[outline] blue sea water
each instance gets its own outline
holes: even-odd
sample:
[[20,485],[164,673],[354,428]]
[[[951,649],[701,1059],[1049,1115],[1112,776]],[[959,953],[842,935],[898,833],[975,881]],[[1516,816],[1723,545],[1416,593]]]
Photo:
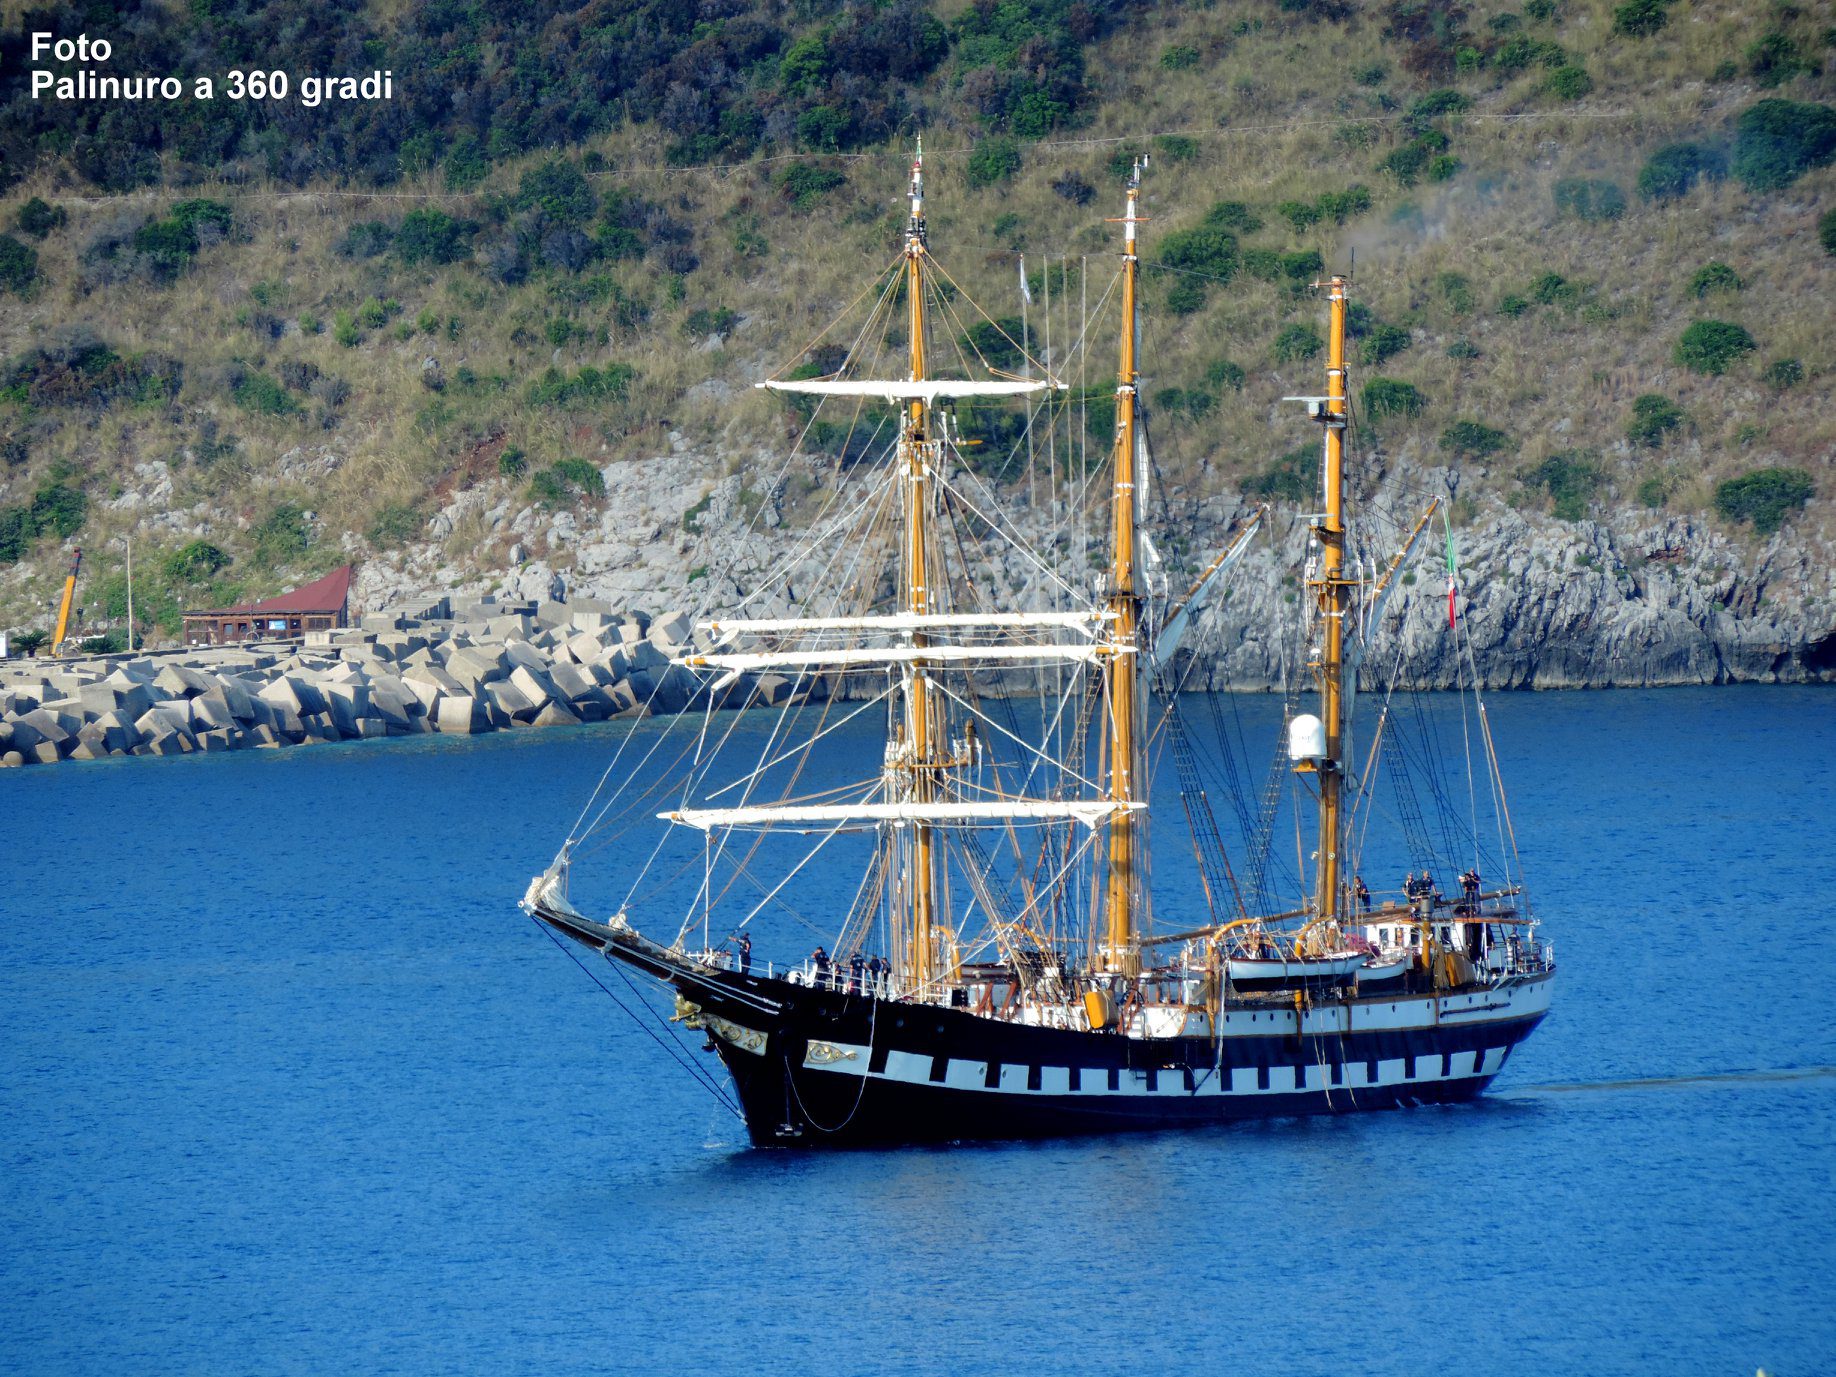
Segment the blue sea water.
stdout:
[[[1479,1105],[1115,1139],[833,1155],[750,1151],[738,1126],[514,906],[527,877],[544,865],[609,756],[618,726],[36,769],[0,775],[9,863],[0,953],[0,1370],[23,1373],[962,1373],[1167,1371],[1321,1373],[1811,1373],[1836,1371],[1836,948],[1826,928],[1836,876],[1836,697],[1807,689],[1497,696],[1490,704],[1530,882],[1562,967],[1555,1012]],[[807,934],[761,919],[760,956],[802,955]],[[1272,726],[1273,704],[1247,700],[1245,718]]]

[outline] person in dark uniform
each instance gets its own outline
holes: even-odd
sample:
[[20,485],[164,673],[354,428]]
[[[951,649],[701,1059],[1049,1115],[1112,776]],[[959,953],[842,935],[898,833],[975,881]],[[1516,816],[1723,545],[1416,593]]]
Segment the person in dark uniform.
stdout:
[[1482,882],[1476,867],[1462,873],[1461,880],[1464,898],[1469,913],[1477,912],[1479,894]]
[[882,973],[885,968],[884,964],[878,955],[873,955],[867,964],[869,991],[878,993]]
[[1362,912],[1367,916],[1371,910],[1371,895],[1367,886],[1360,876],[1354,876],[1354,894]]
[[856,994],[861,994],[863,987],[862,982],[865,963],[860,953],[856,951],[851,957],[849,963],[849,992]]
[[825,988],[829,986],[830,980],[830,960],[824,948],[819,945],[813,953],[811,959],[814,969],[814,982],[817,987]]
[[749,974],[751,957],[751,944],[749,934],[742,932],[739,937],[737,947],[737,969],[742,974]]

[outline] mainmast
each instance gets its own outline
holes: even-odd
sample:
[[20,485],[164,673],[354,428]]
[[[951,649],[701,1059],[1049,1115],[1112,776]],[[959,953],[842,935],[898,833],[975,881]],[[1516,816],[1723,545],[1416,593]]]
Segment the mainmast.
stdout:
[[[920,396],[910,399],[899,445],[904,514],[904,544],[901,563],[903,609],[910,616],[924,616],[932,612],[929,560],[929,509],[931,498],[926,469],[934,448],[929,435],[929,403]],[[909,798],[921,805],[935,802],[940,794],[942,704],[930,682],[927,662],[913,659],[902,671],[905,718],[904,762],[909,772]],[[907,885],[909,950],[905,975],[912,990],[923,990],[935,976],[933,951],[938,882],[938,847],[934,828],[924,821],[912,824]],[[904,248],[910,381],[926,379],[924,314],[926,238],[923,208],[922,143],[918,141],[910,181],[910,210]],[[910,632],[910,643],[917,648],[929,643],[925,631]]]
[[1316,917],[1335,923],[1345,911],[1342,808],[1345,683],[1344,622],[1355,581],[1344,578],[1345,527],[1343,517],[1343,450],[1347,413],[1345,350],[1347,279],[1335,274],[1328,284],[1329,324],[1326,396],[1316,414],[1324,429],[1322,476],[1323,510],[1311,532],[1321,548],[1317,575],[1309,581],[1323,628],[1311,666],[1320,692],[1324,751],[1309,761],[1318,771],[1320,809],[1315,898]]
[[[1142,599],[1136,556],[1139,513],[1137,508],[1136,317],[1138,195],[1142,162],[1137,159],[1127,187],[1120,355],[1116,393],[1116,430],[1113,463],[1112,556],[1107,593],[1113,649],[1107,668],[1108,738],[1107,797],[1116,804],[1136,803],[1145,783],[1142,754],[1139,634]],[[1105,913],[1104,969],[1130,976],[1139,971],[1138,912],[1143,899],[1144,812],[1134,809],[1116,812],[1110,823]]]

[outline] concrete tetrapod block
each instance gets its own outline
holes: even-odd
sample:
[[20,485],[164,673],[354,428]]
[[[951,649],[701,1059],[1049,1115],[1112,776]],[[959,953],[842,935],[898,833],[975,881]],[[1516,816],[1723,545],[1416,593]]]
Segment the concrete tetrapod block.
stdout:
[[520,666],[512,672],[508,682],[538,709],[544,703],[560,695],[555,685],[545,672]]
[[598,682],[591,674],[572,664],[557,664],[551,667],[548,678],[558,696],[571,701],[578,701],[598,687]]
[[232,725],[235,720],[220,692],[214,690],[190,700],[191,722],[195,733],[224,729]]
[[504,644],[504,656],[511,666],[534,670],[540,672],[546,670],[548,659],[533,645],[523,640],[510,640]]
[[484,685],[484,700],[494,722],[501,727],[517,720],[527,721],[533,719],[546,699],[533,702],[508,680]]
[[550,701],[542,709],[532,722],[532,726],[543,727],[561,725],[578,725],[582,718],[560,702]]
[[167,663],[152,680],[152,687],[163,697],[168,699],[192,697],[207,692],[212,685],[210,680],[203,674],[186,666]]
[[654,619],[649,628],[648,639],[652,644],[664,649],[683,646],[689,642],[693,628],[693,620],[686,612],[676,611]]
[[123,710],[117,710],[101,716],[94,725],[103,732],[105,748],[112,754],[131,752],[141,741],[141,734],[133,722],[127,718]]
[[449,694],[441,697],[433,714],[433,719],[438,730],[443,733],[469,734],[488,729],[488,722],[476,697],[468,694]]
[[537,604],[535,611],[535,619],[538,625],[545,627],[553,627],[565,625],[573,613],[565,603],[543,600]]
[[341,735],[347,737],[358,736],[361,722],[371,715],[371,690],[367,684],[344,683],[327,685],[326,693],[329,712]]

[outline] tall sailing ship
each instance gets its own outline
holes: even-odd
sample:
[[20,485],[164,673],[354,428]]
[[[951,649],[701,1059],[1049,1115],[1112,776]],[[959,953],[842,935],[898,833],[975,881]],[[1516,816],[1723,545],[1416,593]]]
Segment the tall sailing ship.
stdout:
[[[1263,798],[1235,800],[1246,833],[1237,867],[1225,850],[1181,706],[1185,635],[1220,592],[1267,511],[1255,513],[1183,596],[1172,595],[1149,528],[1151,463],[1137,354],[1141,165],[1129,180],[1121,226],[1119,359],[1100,575],[1086,584],[1029,542],[969,464],[958,411],[1018,400],[1068,412],[1068,381],[1021,349],[1019,368],[936,367],[938,314],[959,328],[965,296],[929,251],[919,148],[902,245],[842,366],[761,383],[806,408],[851,403],[897,433],[880,456],[861,460],[794,560],[827,573],[797,598],[802,615],[708,618],[667,673],[695,675],[698,699],[665,733],[627,736],[596,800],[522,904],[554,932],[674,993],[674,1021],[701,1031],[728,1075],[753,1143],[810,1147],[1106,1132],[1468,1100],[1481,1094],[1548,1011],[1555,965],[1517,882],[1482,886],[1479,853],[1512,877],[1516,857],[1487,715],[1476,713],[1499,848],[1482,846],[1477,815],[1435,855],[1409,776],[1441,765],[1395,749],[1406,725],[1386,699],[1367,746],[1355,753],[1351,710],[1368,650],[1433,503],[1386,559],[1358,540],[1346,517],[1348,279],[1322,283],[1329,323],[1324,395],[1295,398],[1321,432],[1319,511],[1308,516],[1299,679]],[[569,883],[592,838],[652,815],[700,843],[683,864],[704,877],[672,938],[644,934],[629,901],[602,922],[575,909]],[[802,918],[825,940],[812,958],[787,964],[750,951],[753,918],[803,892],[843,893],[833,876],[844,864],[860,870],[850,901]],[[1050,607],[994,607],[962,559],[965,528],[1018,550],[1051,591]],[[1171,755],[1179,777],[1179,822],[1193,837],[1162,869],[1182,872],[1156,906],[1149,804],[1156,764]],[[1296,860],[1297,903],[1272,903],[1270,832],[1284,787],[1313,818],[1311,858]],[[1402,894],[1372,896],[1358,869],[1373,812],[1400,817],[1412,862]],[[757,690],[773,675],[782,701],[760,754],[714,707]],[[873,720],[884,723],[883,747],[863,771],[841,744]],[[1429,870],[1471,855],[1457,898],[1441,894]],[[1373,795],[1387,760],[1400,807],[1378,809]],[[725,1095],[704,1061],[689,1069]],[[730,768],[740,735],[755,749]]]

